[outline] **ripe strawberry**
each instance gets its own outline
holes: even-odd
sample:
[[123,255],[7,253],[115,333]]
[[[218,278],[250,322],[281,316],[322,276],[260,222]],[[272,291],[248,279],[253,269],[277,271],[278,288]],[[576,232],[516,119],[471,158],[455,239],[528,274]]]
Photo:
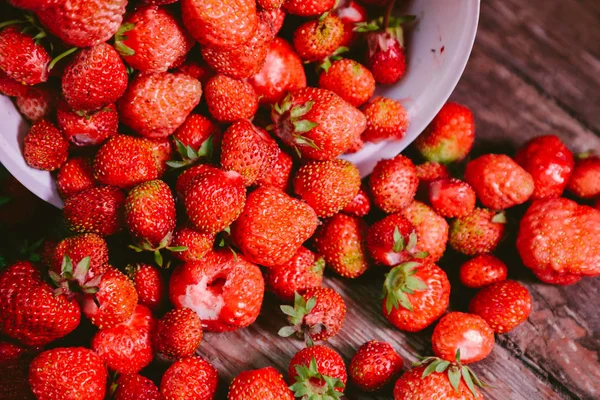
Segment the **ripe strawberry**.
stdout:
[[325,260],[305,247],[301,247],[290,260],[284,264],[273,266],[267,269],[265,277],[268,288],[280,299],[286,302],[293,301],[295,292],[301,292],[312,287],[320,287],[323,279],[323,272],[325,265]]
[[375,166],[369,180],[369,184],[373,200],[375,205],[387,213],[392,213],[397,212],[408,206],[413,200],[417,190],[419,181],[416,174],[416,168],[410,159],[400,154],[393,158],[381,160]]
[[575,165],[572,176],[568,183],[568,190],[579,198],[588,199],[594,198],[600,196],[600,157],[592,155],[578,160]]
[[481,208],[475,208],[470,214],[453,220],[450,225],[449,238],[450,245],[457,251],[466,255],[474,255],[492,252],[503,238],[505,229],[506,219],[504,214]]
[[153,180],[158,177],[158,173],[155,160],[149,143],[139,138],[123,135],[118,135],[106,141],[98,151],[94,160],[94,175],[99,183],[118,187],[128,189],[140,183]]
[[46,120],[42,120],[32,125],[24,140],[24,158],[27,164],[32,167],[41,170],[52,171],[59,168],[67,160],[68,154],[68,143],[57,128],[50,122]]
[[283,6],[284,9],[289,13],[293,15],[304,16],[304,17],[311,16],[316,16],[321,15],[326,12],[331,10],[335,6],[336,0],[327,0],[323,1],[319,0],[285,0]]
[[188,308],[173,309],[169,312],[158,322],[154,340],[156,351],[164,355],[169,358],[176,359],[192,356],[201,342],[203,334],[202,327],[202,321],[196,312]]
[[96,233],[102,236],[109,236],[121,230],[124,224],[123,217],[123,211],[125,200],[125,195],[120,189],[113,187],[99,187],[85,190],[72,196],[65,201],[63,209],[63,214],[68,228],[75,232],[82,233]]
[[177,72],[183,73],[192,77],[200,81],[203,86],[207,84],[208,79],[215,75],[215,71],[214,71],[203,61],[197,61],[189,57],[184,63],[175,70]]
[[[258,11],[259,19],[260,20],[264,18],[268,22],[271,27],[271,31],[274,38],[279,32],[280,32],[283,26],[287,13],[281,8],[276,8],[269,10],[262,10]],[[262,0],[265,1],[280,1],[278,0]]]
[[288,91],[294,91],[306,87],[306,77],[302,61],[291,46],[282,38],[276,37],[270,43],[264,64],[258,73],[251,77],[248,81],[254,88],[261,104],[271,105],[281,101]]
[[452,102],[448,102],[441,109],[423,133],[419,136],[415,142],[415,147],[426,160],[434,162],[445,163],[457,162],[462,160],[467,156],[471,149],[474,141],[475,133],[475,124],[472,112],[465,106]]
[[403,360],[389,343],[372,340],[363,344],[357,351],[352,358],[349,369],[350,378],[353,384],[361,390],[367,392],[376,391],[391,382],[401,371],[403,364]]
[[174,271],[169,284],[170,300],[176,308],[186,307],[195,311],[202,320],[203,327],[206,331],[213,332],[233,331],[251,325],[259,315],[264,293],[264,282],[260,269],[240,256],[234,256],[228,248],[214,252],[210,252],[205,257],[198,261],[186,263],[178,267]]
[[506,280],[508,271],[506,266],[502,261],[490,254],[481,254],[462,264],[460,268],[460,280],[462,284],[470,288],[481,288],[497,282]]
[[434,181],[438,179],[450,178],[450,174],[447,167],[443,164],[428,161],[421,164],[416,165],[417,175],[421,182],[428,183]]
[[434,354],[442,359],[451,362],[455,360],[456,354],[460,354],[460,363],[465,364],[472,363],[482,360],[490,354],[494,346],[494,332],[484,319],[476,315],[458,312],[451,312],[442,317],[435,328],[432,337],[432,346]]
[[340,0],[342,1],[337,1],[334,9],[333,14],[340,18],[344,25],[344,35],[341,46],[350,47],[354,45],[358,39],[358,35],[355,31],[357,24],[367,22],[368,14],[364,6],[355,0]]
[[204,172],[211,171],[216,167],[208,164],[197,164],[185,170],[181,173],[177,179],[176,184],[176,190],[177,194],[181,200],[183,200],[188,187],[191,181],[196,177],[203,174]]
[[[195,154],[202,155],[203,157],[210,158],[210,151],[206,148],[210,145],[207,141],[210,137],[212,148],[220,146],[222,134],[218,125],[208,118],[202,115],[192,113],[186,119],[182,125],[173,133],[173,138],[182,158],[187,161],[193,162],[197,160],[189,157],[190,153],[188,148],[194,149]],[[177,140],[184,146],[186,151],[183,155]]]
[[48,66],[52,58],[40,43],[33,37],[23,32],[16,26],[8,26],[0,31],[0,68],[8,77],[26,85],[34,85],[48,80]]
[[231,78],[224,75],[217,75],[209,80],[205,88],[205,96],[209,111],[214,118],[220,122],[233,122],[242,119],[249,119],[253,117],[257,110],[258,106],[258,98],[256,93],[253,88],[249,83]]
[[258,25],[258,18],[256,10],[256,2],[252,0],[233,0],[216,4],[206,0],[181,0],[181,12],[185,26],[191,35],[203,46],[225,49],[229,49],[240,46],[249,41],[256,30]]
[[273,107],[271,114],[274,125],[274,133],[289,146],[293,148],[304,158],[319,160],[327,160],[335,158],[345,152],[352,143],[354,139],[364,131],[366,124],[366,119],[362,113],[331,91],[315,88],[305,88],[291,92],[279,103]]
[[180,73],[155,73],[138,75],[132,81],[118,104],[121,121],[142,136],[149,138],[162,138],[171,135],[185,120],[190,113],[199,103],[202,91],[200,82],[188,75]]
[[371,207],[371,201],[369,196],[365,187],[361,185],[361,187],[358,193],[351,202],[342,209],[342,212],[348,215],[360,217],[363,217],[370,213]]
[[405,134],[409,124],[407,112],[401,103],[392,99],[377,96],[362,108],[367,120],[367,126],[362,136],[363,140],[377,143],[384,140],[399,140],[403,138]]
[[154,312],[160,311],[166,303],[167,297],[166,285],[163,277],[160,272],[156,267],[146,264],[139,263],[134,265],[128,265],[126,268],[127,274],[134,284],[138,295],[138,303],[147,307]]
[[496,333],[506,333],[511,331],[526,320],[531,312],[532,304],[532,298],[527,288],[515,281],[509,280],[495,283],[480,290],[471,301],[469,305],[469,312],[477,315],[484,319],[494,331]]
[[18,345],[0,338],[0,370],[2,370],[0,377],[0,398],[7,400],[35,400],[28,382],[28,373],[30,361],[33,357],[32,351],[24,346]]
[[0,93],[10,97],[24,96],[30,88],[28,85],[25,85],[15,80],[10,77],[0,68]]
[[15,102],[20,113],[29,121],[36,122],[44,118],[51,117],[56,109],[56,104],[59,97],[56,90],[53,87],[41,84],[29,88],[15,99]]
[[156,166],[158,173],[158,177],[161,178],[166,172],[169,166],[168,162],[170,162],[173,157],[174,150],[171,141],[167,138],[160,138],[156,139],[142,139],[147,142],[151,148],[153,156]]
[[25,345],[34,346],[47,344],[72,332],[80,323],[80,310],[77,303],[63,295],[55,295],[52,287],[44,281],[38,269],[29,262],[17,262],[3,271],[0,275],[0,302],[2,306],[0,310],[0,332],[8,337],[16,339]]
[[337,399],[343,394],[347,380],[347,373],[344,361],[340,355],[334,350],[328,347],[320,345],[316,345],[302,349],[297,352],[291,360],[288,369],[289,381],[293,383],[290,389],[295,392],[296,397],[303,398],[314,398],[315,400],[326,399]]
[[84,279],[88,280],[103,274],[108,269],[109,253],[106,241],[99,235],[92,233],[86,233],[65,238],[57,244],[52,254],[50,261],[50,269],[60,275],[66,257],[68,256],[73,266],[79,264],[84,258],[89,257],[89,271]]
[[308,21],[299,26],[294,32],[293,39],[294,48],[300,58],[306,62],[313,62],[322,60],[331,55],[340,47],[344,36],[344,25],[341,20],[337,16],[327,13],[324,17]]
[[74,111],[62,100],[59,104],[56,116],[59,128],[67,140],[77,146],[94,146],[100,144],[110,137],[116,136],[119,123],[119,118],[115,104],[110,104],[94,112]]
[[[177,229],[174,233],[170,248],[174,257],[185,262],[197,261],[201,259],[212,249],[215,239],[215,235],[200,232],[190,227],[184,227]],[[179,250],[184,248],[186,250]]]
[[169,11],[165,8],[154,6],[146,6],[136,9],[125,21],[115,36],[115,47],[128,65],[134,69],[144,72],[164,72],[173,67],[177,60],[186,56],[194,44],[194,40],[183,27],[179,20]]
[[423,330],[439,318],[446,310],[449,304],[450,286],[446,273],[435,264],[431,263],[420,264],[419,262],[406,262],[395,267],[387,274],[383,288],[384,296],[382,305],[384,316],[397,328],[404,331],[415,332]]
[[102,360],[91,350],[80,347],[71,347],[67,348],[57,348],[45,351],[39,355],[32,361],[29,371],[29,382],[37,400],[53,400],[64,399],[66,394],[74,398],[94,400],[103,400],[106,392],[107,372]]
[[115,371],[121,374],[135,374],[150,364],[154,357],[154,352],[152,340],[152,336],[156,326],[156,322],[150,310],[144,306],[138,304],[130,318],[123,322],[110,328],[101,329],[92,337],[91,347],[107,366],[109,370]]
[[554,135],[539,136],[527,142],[519,151],[515,157],[515,161],[521,165],[526,171],[532,175],[535,185],[535,189],[530,199],[537,199],[561,197],[572,174],[574,166],[574,159],[572,153],[558,137]]
[[469,184],[458,179],[450,178],[445,178],[432,181],[429,185],[428,195],[430,204],[437,213],[444,217],[448,218],[463,217],[471,213],[475,207],[477,198],[474,190]]
[[261,369],[245,371],[241,372],[238,376],[234,378],[230,385],[227,400],[253,400],[259,398],[262,400],[294,400],[293,392],[288,388],[286,383],[280,373],[275,369],[271,367],[267,367]]
[[372,96],[375,90],[375,81],[371,72],[361,64],[351,59],[342,59],[333,62],[322,71],[319,78],[319,87],[332,91],[337,94],[353,106],[358,107],[366,103]]
[[359,135],[355,137],[354,137],[352,143],[348,149],[346,150],[345,154],[350,154],[355,153],[359,151],[364,147],[365,143],[360,135]]
[[368,226],[361,218],[340,214],[336,214],[325,222],[319,229],[314,239],[314,245],[317,252],[324,257],[327,266],[341,276],[349,278],[356,278],[364,273],[369,266],[366,243]]
[[371,257],[377,264],[391,267],[409,260],[413,258],[421,258],[427,256],[427,254],[419,254],[416,250],[416,246],[418,242],[418,235],[413,225],[404,217],[400,214],[392,214],[375,223],[369,228],[367,236],[367,248]]
[[310,345],[315,341],[326,340],[336,335],[342,327],[346,314],[346,306],[342,297],[334,290],[330,288],[318,287],[307,288],[302,294],[295,293],[294,306],[281,305],[281,310],[288,316],[288,320],[291,326],[282,327],[279,331],[279,336],[288,337],[294,334],[304,337],[305,341]]
[[268,267],[285,263],[290,260],[304,242],[312,236],[319,222],[314,210],[302,201],[293,198],[273,187],[261,187],[252,192],[248,197],[244,210],[232,227],[232,234],[235,242],[245,256],[250,260],[258,264]]
[[166,371],[163,376],[160,385],[160,392],[164,400],[192,399],[197,400],[212,400],[217,389],[218,379],[218,371],[208,362],[198,356],[194,356],[181,359],[172,364]]
[[142,400],[162,400],[157,386],[149,379],[143,376],[136,374],[125,374],[120,376],[119,376],[116,382],[117,386],[115,392],[114,400],[129,400],[133,399]]
[[62,89],[65,100],[74,110],[82,110],[87,111],[99,109],[116,101],[124,94],[127,87],[128,77],[126,69],[119,55],[111,45],[103,43],[96,46],[80,50],[64,70],[62,77]]
[[277,149],[277,157],[274,163],[264,176],[256,181],[256,186],[272,186],[277,188],[284,192],[288,192],[290,188],[290,178],[293,166],[293,161],[290,155],[278,148]]

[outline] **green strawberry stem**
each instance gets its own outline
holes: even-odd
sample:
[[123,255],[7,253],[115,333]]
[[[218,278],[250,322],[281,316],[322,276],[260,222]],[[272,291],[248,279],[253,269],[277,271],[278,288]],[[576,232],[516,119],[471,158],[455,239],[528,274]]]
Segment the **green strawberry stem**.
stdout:
[[313,357],[310,362],[309,366],[303,365],[296,365],[295,368],[297,374],[295,378],[296,382],[289,387],[294,393],[295,397],[304,400],[333,400],[340,399],[343,395],[344,384],[340,379],[332,377],[319,373],[316,359]]

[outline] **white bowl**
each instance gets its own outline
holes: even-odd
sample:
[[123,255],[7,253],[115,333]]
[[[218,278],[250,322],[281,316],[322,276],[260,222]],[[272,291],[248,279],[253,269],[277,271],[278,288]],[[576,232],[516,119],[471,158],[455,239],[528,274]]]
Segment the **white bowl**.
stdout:
[[[377,94],[389,97],[401,101],[407,110],[410,123],[407,133],[402,140],[368,144],[360,152],[342,157],[358,165],[362,176],[368,175],[378,160],[395,156],[407,147],[426,127],[447,100],[461,77],[469,57],[476,34],[479,14],[480,0],[412,0],[398,10],[399,15],[417,15],[417,21],[407,37],[407,73],[397,85],[378,88]],[[53,177],[50,173],[30,168],[24,161],[22,155],[23,138],[29,126],[22,118],[9,98],[0,95],[0,161],[23,185],[40,198],[58,207],[62,207],[62,202],[57,192]]]

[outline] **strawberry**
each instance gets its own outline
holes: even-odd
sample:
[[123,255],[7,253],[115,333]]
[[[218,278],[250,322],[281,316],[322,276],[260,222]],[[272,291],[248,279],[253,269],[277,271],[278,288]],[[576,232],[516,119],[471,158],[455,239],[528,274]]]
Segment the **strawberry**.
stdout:
[[240,46],[249,41],[256,30],[258,25],[258,18],[256,10],[256,2],[252,0],[231,0],[226,2],[214,3],[207,0],[181,0],[181,12],[185,26],[191,35],[203,46],[225,49],[229,49]]
[[109,44],[103,43],[92,47],[80,50],[67,66],[62,74],[62,89],[65,100],[74,110],[82,110],[87,111],[99,109],[118,100],[124,94],[127,87],[128,77],[125,66],[116,50]]
[[[587,206],[579,205],[571,200],[560,198],[535,201],[527,211],[521,220],[516,245],[524,265],[531,269],[538,277],[548,283],[567,284],[576,282],[575,276],[600,276],[600,244],[597,240],[600,230],[600,211]],[[567,278],[566,282],[559,281]]]
[[265,104],[270,105],[281,101],[288,91],[293,91],[307,87],[306,77],[302,61],[291,46],[282,38],[276,37],[270,43],[264,64],[260,70],[252,77],[248,81],[254,88],[259,98],[260,104]]
[[320,61],[333,54],[341,45],[344,35],[344,25],[341,20],[337,16],[330,14],[325,14],[321,18],[308,21],[302,24],[294,31],[293,40],[294,49],[303,61],[308,62]]
[[72,196],[65,201],[63,209],[63,214],[68,228],[75,232],[82,233],[96,233],[102,236],[109,236],[121,230],[124,224],[123,217],[123,211],[125,200],[125,195],[120,189],[113,187],[99,187],[85,190]]
[[319,400],[323,399],[337,399],[341,397],[344,391],[347,380],[347,373],[344,361],[340,355],[334,350],[328,347],[320,345],[316,345],[302,349],[297,352],[291,360],[288,369],[289,381],[293,383],[290,389],[295,392],[296,397],[302,398]]
[[[212,248],[215,241],[215,236],[211,234],[202,233],[190,227],[183,227],[178,229],[174,233],[170,248],[174,257],[185,262],[197,261],[203,258]],[[178,250],[184,248],[186,250]]]
[[264,176],[256,181],[256,186],[274,186],[282,191],[286,192],[290,189],[291,183],[290,177],[292,172],[293,165],[293,161],[290,155],[278,148],[277,149],[277,157],[274,163]]
[[106,241],[99,235],[92,233],[86,233],[65,238],[57,244],[52,254],[50,261],[50,269],[60,275],[66,257],[68,257],[73,265],[79,264],[84,258],[89,257],[89,270],[85,278],[86,281],[102,274],[109,269],[108,260],[109,262],[109,253]]
[[116,136],[119,123],[119,118],[115,104],[110,104],[99,110],[90,112],[80,111],[73,111],[65,102],[61,101],[58,106],[57,117],[58,126],[65,137],[72,143],[77,146],[94,146],[100,144],[110,137]]
[[15,26],[8,26],[0,31],[0,68],[8,77],[26,85],[34,85],[48,80],[48,66],[52,58],[37,39],[25,33],[20,29]]
[[160,311],[166,303],[167,298],[167,294],[165,282],[160,272],[156,267],[146,264],[139,263],[134,265],[128,265],[126,269],[128,276],[134,283],[138,297],[139,304],[147,307],[154,312]]
[[214,252],[210,252],[200,260],[183,264],[175,269],[169,284],[169,292],[171,301],[176,308],[186,307],[195,311],[202,320],[203,327],[206,331],[213,332],[233,331],[251,325],[259,315],[264,293],[264,282],[260,269],[239,255],[234,256],[228,248]]
[[47,344],[72,332],[80,323],[80,310],[75,300],[69,299],[63,295],[55,295],[51,286],[44,282],[38,269],[29,262],[17,262],[4,270],[0,275],[0,303],[2,307],[0,311],[0,332],[8,337],[16,339],[25,345],[34,346]]
[[515,157],[515,161],[521,165],[526,171],[532,175],[535,186],[531,199],[537,199],[561,197],[572,174],[574,166],[574,159],[572,153],[560,139],[554,135],[539,136],[527,142],[519,151]]
[[143,376],[136,374],[125,374],[118,377],[116,382],[117,386],[115,392],[114,400],[129,400],[133,399],[142,400],[162,400],[157,386],[149,379]]
[[202,327],[202,321],[196,312],[188,308],[183,308],[170,311],[158,322],[154,340],[156,351],[164,355],[169,358],[176,359],[192,356],[201,342],[203,334]]
[[361,187],[358,193],[351,202],[342,209],[342,212],[348,215],[360,217],[363,217],[370,213],[371,207],[371,201],[369,196],[365,187],[361,185]]
[[194,44],[194,40],[183,27],[181,23],[171,12],[164,8],[156,6],[145,6],[139,8],[126,18],[115,37],[115,47],[128,65],[134,69],[144,72],[164,72],[173,67],[177,60],[186,56]]
[[440,163],[427,161],[421,164],[416,165],[417,175],[420,181],[424,183],[429,183],[438,179],[451,178],[450,174],[446,165]]
[[375,223],[368,229],[367,240],[367,248],[371,257],[377,264],[387,266],[393,266],[404,262],[412,258],[420,258],[428,256],[424,253],[420,255],[416,250],[416,246],[418,242],[418,235],[413,225],[404,217],[400,214],[392,214]]
[[253,117],[257,110],[258,106],[258,97],[253,87],[249,83],[231,78],[224,75],[217,75],[210,79],[205,87],[205,96],[210,114],[219,122],[233,122],[242,119],[249,119]]
[[481,208],[476,208],[469,214],[451,221],[449,235],[449,243],[457,252],[467,255],[474,255],[492,252],[503,238],[505,229],[506,219],[504,214]]
[[0,398],[7,400],[35,400],[28,382],[28,371],[33,352],[27,348],[5,340],[0,339],[0,370],[2,370],[2,375],[0,375]]
[[0,68],[0,93],[10,97],[25,96],[30,87],[19,82],[15,80],[10,77]]
[[311,16],[317,16],[329,11],[335,7],[336,1],[334,0],[285,0],[283,4],[283,8],[289,13],[293,15],[304,16],[304,17]]
[[490,254],[481,254],[461,264],[459,274],[461,283],[470,288],[481,288],[497,282],[506,280],[508,271],[506,266],[502,261]]
[[171,135],[185,120],[190,113],[199,103],[202,91],[200,82],[188,75],[180,73],[155,73],[153,74],[142,74],[135,77],[130,84],[118,104],[121,121],[142,136],[149,138],[162,138]]
[[67,394],[73,398],[96,400],[103,400],[106,392],[107,372],[102,360],[91,350],[80,347],[71,347],[67,348],[57,348],[45,351],[39,355],[32,361],[29,371],[29,382],[37,400],[55,400],[64,399]]
[[177,72],[183,73],[192,77],[200,81],[203,86],[207,84],[208,79],[215,75],[215,71],[214,71],[203,61],[197,61],[189,57],[184,63],[175,70]]
[[476,315],[458,312],[451,312],[442,317],[435,328],[432,337],[432,346],[434,354],[438,357],[451,362],[455,360],[456,354],[460,354],[460,359],[462,364],[466,364],[476,362],[481,360],[488,356],[491,352],[495,343],[494,336],[494,332],[484,319]]
[[155,329],[156,322],[150,310],[142,305],[137,305],[134,312],[129,319],[113,327],[99,330],[92,338],[91,347],[94,351],[104,362],[109,370],[115,371],[122,374],[133,374],[137,373],[148,365],[152,360],[154,356],[154,351],[152,343],[152,335]]
[[416,148],[426,160],[434,162],[445,163],[457,162],[462,160],[467,156],[471,149],[474,141],[475,133],[475,124],[472,112],[465,106],[452,102],[448,102],[441,109],[423,133],[416,139],[415,144]]
[[158,177],[161,178],[166,172],[169,166],[168,162],[169,163],[173,157],[174,150],[171,141],[167,138],[160,138],[156,139],[142,139],[147,142],[151,148],[153,156],[156,166],[158,173]]
[[314,239],[314,245],[317,252],[324,257],[327,266],[341,276],[349,278],[356,278],[363,274],[369,266],[366,243],[368,226],[360,217],[354,217],[342,214],[336,214],[325,222],[319,229]]
[[301,292],[312,287],[320,287],[323,279],[323,272],[325,265],[325,260],[305,247],[300,247],[294,256],[286,263],[268,268],[265,277],[268,288],[280,299],[286,302],[293,301],[295,292]]
[[419,181],[416,174],[416,169],[411,160],[400,154],[393,158],[381,160],[376,164],[369,179],[369,184],[374,204],[386,213],[392,213],[397,212],[408,206],[412,202],[417,190]]
[[165,400],[187,399],[202,400],[212,400],[217,389],[218,379],[218,371],[208,362],[198,356],[194,356],[181,359],[172,364],[166,371],[163,376],[160,385],[160,393]]
[[403,138],[405,134],[409,124],[407,112],[401,103],[393,99],[377,96],[362,108],[367,120],[367,126],[362,136],[363,140],[377,143],[384,140],[399,140]]
[[274,125],[274,133],[289,146],[293,148],[304,158],[319,160],[327,160],[335,158],[345,152],[349,147],[354,139],[364,131],[366,124],[366,119],[362,113],[331,91],[315,88],[305,88],[291,92],[279,103],[273,107],[271,114]]
[[515,281],[509,280],[495,283],[480,290],[471,300],[469,306],[469,312],[478,315],[486,321],[496,334],[506,333],[511,331],[527,319],[532,309],[532,298],[527,288]]
[[118,187],[128,189],[140,183],[153,180],[158,177],[158,172],[150,144],[142,139],[124,135],[118,135],[105,142],[96,154],[94,161],[94,175],[99,183]]
[[268,267],[285,263],[290,260],[304,242],[312,236],[319,222],[314,210],[304,202],[293,198],[273,187],[261,187],[252,192],[248,197],[244,210],[232,227],[232,234],[235,242],[248,259],[261,265]]
[[[259,20],[263,19],[268,22],[271,27],[271,31],[274,38],[282,29],[287,13],[281,8],[276,8],[269,10],[262,10],[258,12]],[[265,1],[280,1],[278,0],[262,0]]]
[[340,18],[344,25],[344,35],[341,46],[348,47],[355,44],[358,39],[357,31],[355,33],[356,24],[367,22],[368,14],[366,9],[357,0],[344,0],[336,2],[335,10],[333,10],[333,14]]
[[482,204],[487,207],[496,210],[503,210],[526,202],[532,195],[534,188],[534,182],[532,176],[527,172],[512,159],[506,155],[488,154],[479,157],[469,162],[466,167],[464,178],[467,183],[473,188]]
[[29,121],[36,122],[44,118],[51,117],[55,111],[58,97],[57,91],[52,87],[41,84],[33,87],[29,87],[26,92],[18,96],[15,100],[15,102],[20,113]]
[[[210,158],[209,146],[215,147],[220,144],[222,134],[217,124],[205,116],[198,114],[190,114],[181,126],[177,129],[173,135],[173,139],[178,149],[180,148],[179,142],[185,147],[185,152],[180,151],[180,155],[184,160],[192,162],[196,161],[195,157],[189,158],[189,147],[195,152],[191,155],[201,155],[207,158]],[[210,144],[207,140],[211,140]]]
[[590,199],[600,196],[600,157],[592,155],[578,159],[575,165],[572,176],[568,183],[568,190],[576,196],[583,199]]
[[68,143],[57,128],[50,122],[46,120],[41,120],[33,125],[25,136],[23,154],[25,160],[28,165],[34,168],[42,170],[51,171],[58,169],[67,160],[68,154]]
[[290,326],[283,327],[279,331],[279,335],[283,337],[288,337],[294,334],[304,337],[306,342],[310,345],[315,341],[326,340],[336,335],[341,329],[345,319],[346,313],[346,306],[342,297],[334,290],[330,288],[318,287],[307,288],[302,294],[295,293],[294,306],[282,305],[281,310],[287,315]]
[[361,390],[367,392],[376,391],[383,387],[393,380],[401,371],[403,364],[402,359],[389,343],[372,340],[363,344],[357,351],[352,358],[349,370],[349,374],[353,384]]
[[260,8],[264,10],[268,10],[279,9],[283,4],[284,0],[257,0],[257,4]]
[[358,107],[367,102],[373,94],[375,89],[375,81],[370,71],[365,67],[356,61],[349,59],[341,59],[334,62],[320,74],[319,81],[319,87],[332,91],[337,94],[353,106]]
[[477,198],[474,190],[469,184],[458,179],[450,178],[445,178],[432,181],[429,185],[429,189],[428,193],[429,201],[434,210],[440,215],[447,218],[464,217],[473,211],[475,207]]
[[414,332],[423,330],[439,318],[446,310],[449,304],[450,286],[446,273],[435,264],[431,263],[420,264],[419,262],[406,262],[395,267],[387,274],[384,285],[383,314],[394,326],[403,331]]
[[176,190],[177,194],[182,201],[188,188],[191,181],[196,177],[203,174],[204,172],[211,171],[216,167],[206,164],[197,164],[185,170],[181,173],[177,179],[176,184]]
[[364,147],[365,143],[360,135],[354,137],[352,143],[346,151],[345,154],[350,154],[355,153],[359,151]]
[[253,400],[259,398],[262,400],[294,400],[294,396],[292,391],[288,387],[280,373],[275,369],[271,367],[267,367],[261,369],[244,371],[234,378],[230,385],[227,400]]

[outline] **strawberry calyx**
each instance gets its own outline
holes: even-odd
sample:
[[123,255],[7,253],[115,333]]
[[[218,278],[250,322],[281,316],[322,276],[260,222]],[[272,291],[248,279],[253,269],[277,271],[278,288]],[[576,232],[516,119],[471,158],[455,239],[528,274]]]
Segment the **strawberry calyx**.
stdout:
[[315,101],[308,101],[301,105],[292,106],[292,96],[289,92],[280,103],[276,103],[272,108],[271,114],[274,122],[275,120],[275,129],[278,136],[289,143],[293,143],[294,148],[300,157],[298,146],[308,146],[318,150],[319,148],[313,140],[303,135],[319,125],[319,124],[313,121],[303,118],[313,107]]
[[135,28],[135,23],[123,23],[119,28],[115,36],[115,48],[121,56],[131,56],[135,55],[135,51],[129,47],[124,44],[123,41],[127,40],[128,36],[125,34]]
[[174,137],[177,152],[181,159],[182,160],[171,160],[166,163],[170,167],[175,169],[185,167],[193,164],[202,159],[208,160],[212,159],[214,149],[213,142],[213,134],[204,141],[198,150],[196,150],[192,147],[184,144],[178,139]]
[[295,368],[297,374],[295,377],[296,382],[289,387],[294,393],[295,397],[304,400],[333,400],[340,399],[343,395],[344,384],[340,379],[325,375],[318,372],[317,362],[314,356],[308,366],[304,365],[296,365]]
[[501,213],[498,213],[491,218],[491,222],[496,223],[502,224],[506,224],[507,222],[507,218],[505,213],[503,212],[499,212]]
[[400,232],[398,227],[396,226],[393,233],[393,238],[394,242],[392,250],[396,253],[400,253],[406,251],[411,255],[416,258],[424,258],[430,255],[428,252],[417,252],[415,251],[418,239],[417,235],[414,231],[410,233],[408,242],[407,244],[403,236]]
[[53,293],[57,296],[63,294],[72,297],[77,293],[90,294],[94,294],[98,292],[100,283],[103,275],[97,275],[89,280],[89,273],[91,257],[88,256],[84,258],[73,268],[72,260],[66,255],[63,259],[61,266],[61,273],[59,274],[54,271],[50,270],[49,275],[51,281],[56,287]]
[[288,316],[289,326],[284,327],[279,330],[278,334],[283,337],[289,337],[295,334],[300,338],[303,338],[309,347],[315,344],[311,336],[321,333],[326,327],[322,323],[310,324],[305,320],[315,306],[317,300],[314,296],[307,300],[302,296],[296,292],[294,299],[294,306],[284,305],[280,306],[281,311]]
[[322,70],[326,72],[327,74],[329,70],[332,65],[332,62],[340,60],[344,57],[340,55],[349,51],[348,47],[341,46],[336,50],[329,56],[322,60],[320,64],[317,67],[317,73],[318,73]]
[[420,262],[412,261],[397,265],[389,273],[385,275],[385,280],[383,290],[387,313],[389,314],[393,309],[397,309],[401,306],[409,311],[413,311],[412,305],[407,294],[413,294],[418,291],[424,291],[428,289],[427,284],[421,279],[414,275],[418,272],[417,267],[421,266]]
[[188,250],[188,248],[184,246],[168,246],[172,239],[172,232],[169,232],[160,242],[158,246],[154,246],[146,239],[140,242],[142,244],[133,245],[129,245],[129,248],[139,253],[145,251],[149,251],[154,253],[154,261],[159,267],[163,267],[164,263],[164,259],[161,252],[162,249],[166,249],[172,252],[180,252]]
[[312,272],[316,275],[323,275],[325,266],[326,265],[325,261],[323,257],[319,257],[314,263],[312,267]]

